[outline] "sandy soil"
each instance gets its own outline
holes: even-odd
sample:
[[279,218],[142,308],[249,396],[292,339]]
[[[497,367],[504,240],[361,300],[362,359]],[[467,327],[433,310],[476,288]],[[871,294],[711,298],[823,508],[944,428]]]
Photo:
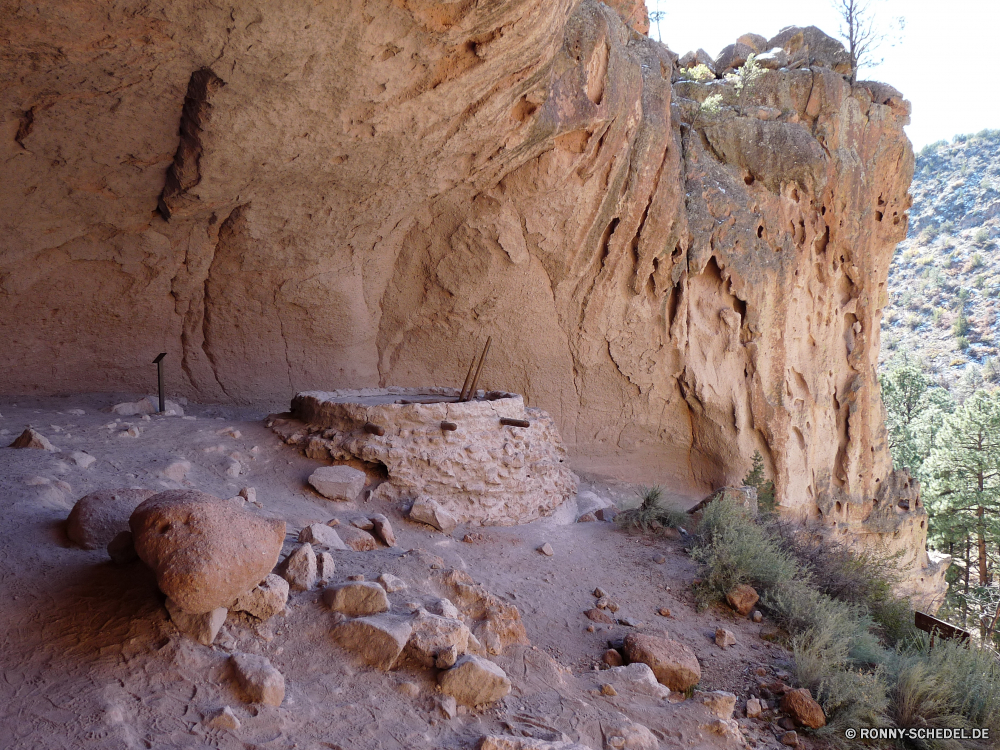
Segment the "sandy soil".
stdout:
[[[756,667],[783,668],[788,654],[759,637],[762,627],[723,609],[698,612],[688,591],[696,570],[679,541],[625,533],[609,523],[575,523],[576,501],[565,504],[552,517],[519,527],[458,529],[450,536],[402,519],[401,509],[370,501],[356,506],[328,501],[312,491],[305,479],[320,464],[301,455],[264,426],[264,411],[187,404],[185,416],[117,417],[107,411],[112,404],[138,398],[135,394],[0,398],[0,443],[7,445],[29,424],[50,439],[59,451],[0,449],[0,507],[3,519],[0,571],[2,654],[0,748],[473,748],[485,733],[511,733],[547,739],[571,738],[595,749],[608,746],[622,722],[648,726],[662,748],[740,747],[704,729],[710,715],[692,700],[672,704],[621,691],[617,697],[600,696],[602,652],[631,629],[623,625],[603,625],[589,633],[583,612],[594,605],[594,587],[603,587],[641,631],[664,632],[693,648],[703,667],[702,689],[735,691],[739,718]],[[140,563],[113,566],[104,550],[84,551],[71,545],[63,524],[76,499],[97,489],[121,487],[192,488],[229,498],[246,486],[255,487],[265,513],[288,521],[287,552],[302,526],[360,510],[387,514],[394,526],[400,547],[368,552],[337,552],[337,580],[359,572],[371,580],[385,570],[405,579],[413,592],[430,591],[431,555],[465,572],[519,609],[532,645],[511,647],[493,659],[510,674],[515,690],[502,703],[485,710],[462,709],[450,720],[441,712],[433,672],[405,669],[382,673],[361,666],[329,638],[331,613],[320,605],[318,591],[293,594],[285,613],[263,624],[246,615],[231,615],[212,648],[179,634],[169,619],[151,573]],[[226,659],[234,649],[266,655],[286,678],[286,699],[279,708],[244,703],[234,689]],[[598,475],[581,474],[581,487],[625,505],[635,501],[636,487]],[[203,720],[229,705],[243,725],[235,731],[210,729]],[[774,733],[742,718],[750,746],[778,747]],[[181,458],[192,463],[182,484],[164,477],[163,469]],[[735,632],[738,644],[723,652],[711,639],[720,625]],[[98,460],[85,470],[68,457],[70,451],[85,451]],[[545,541],[554,547],[552,558],[537,552]],[[126,436],[130,425],[139,428],[139,437]],[[430,555],[403,554],[419,547]],[[669,607],[670,619],[655,613]]]

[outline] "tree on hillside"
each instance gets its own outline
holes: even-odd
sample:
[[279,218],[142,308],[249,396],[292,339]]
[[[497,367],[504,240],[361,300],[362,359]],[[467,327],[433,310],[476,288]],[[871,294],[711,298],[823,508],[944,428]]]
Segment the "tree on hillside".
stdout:
[[928,483],[928,499],[935,516],[940,517],[949,528],[971,531],[976,543],[976,561],[980,585],[987,585],[990,577],[988,546],[995,548],[1000,538],[997,515],[1000,510],[1000,391],[981,391],[975,393],[953,413],[945,417],[925,466]]
[[657,32],[657,40],[662,43],[662,36],[660,26],[660,22],[666,17],[666,11],[657,10],[648,12],[648,18],[651,23],[655,23]]
[[839,33],[847,43],[851,64],[851,84],[856,83],[858,70],[861,66],[879,64],[883,58],[877,58],[877,51],[884,43],[889,42],[893,45],[898,42],[906,22],[902,16],[894,19],[892,26],[887,30],[879,26],[874,7],[878,0],[833,0],[833,6],[843,21]]
[[930,380],[919,367],[913,364],[905,356],[890,367],[889,371],[879,376],[882,398],[887,414],[886,424],[890,450],[895,466],[907,467],[914,476],[922,479],[922,467],[933,446],[935,436],[943,423],[944,416],[952,411],[954,406],[951,397],[945,389],[932,385]]

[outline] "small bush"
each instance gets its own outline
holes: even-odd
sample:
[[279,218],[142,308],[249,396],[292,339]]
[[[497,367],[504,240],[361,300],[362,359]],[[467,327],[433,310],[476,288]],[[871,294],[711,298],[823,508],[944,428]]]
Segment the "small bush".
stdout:
[[690,68],[680,68],[679,72],[682,79],[687,80],[695,81],[700,83],[716,79],[715,74],[704,64],[699,64]]
[[971,344],[970,340],[965,336],[958,336],[955,340],[955,344],[957,349],[962,352],[966,352],[969,348]]
[[969,331],[970,326],[968,318],[964,312],[960,312],[952,327],[953,334],[957,337],[964,337]]
[[940,225],[940,231],[945,234],[949,235],[953,234],[955,227],[954,222],[947,220]]
[[[985,227],[980,227],[974,232],[973,240],[976,245],[981,247],[986,245],[989,242],[990,236],[989,230]],[[982,258],[977,252],[972,258],[979,258],[980,262],[982,266]]]
[[984,261],[982,255],[977,252],[972,255],[969,264],[969,270],[976,270],[980,268],[984,265]]
[[621,528],[638,528],[645,532],[658,525],[674,528],[680,528],[689,523],[690,518],[686,512],[675,505],[662,503],[662,488],[658,487],[644,488],[640,494],[641,502],[638,507],[623,511],[616,516],[615,520]]

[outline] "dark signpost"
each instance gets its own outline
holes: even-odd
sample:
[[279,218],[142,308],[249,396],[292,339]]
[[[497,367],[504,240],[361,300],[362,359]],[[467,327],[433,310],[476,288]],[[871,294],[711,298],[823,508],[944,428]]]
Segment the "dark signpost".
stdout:
[[162,361],[168,353],[160,353],[152,362],[157,365],[159,408],[159,412],[161,413],[165,412],[165,398],[163,372],[163,366]]

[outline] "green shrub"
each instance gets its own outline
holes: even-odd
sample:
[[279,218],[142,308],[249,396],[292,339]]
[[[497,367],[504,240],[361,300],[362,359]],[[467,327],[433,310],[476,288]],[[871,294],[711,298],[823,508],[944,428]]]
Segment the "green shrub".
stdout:
[[968,318],[965,313],[961,311],[953,324],[952,329],[953,334],[957,337],[964,337],[969,331],[970,326]]
[[[743,480],[743,485],[755,488],[757,492],[758,510],[767,513],[773,513],[775,509],[775,489],[773,481],[767,479],[764,472],[763,458],[759,450],[754,453],[752,461],[752,468]],[[895,314],[891,313],[890,318]]]
[[690,68],[680,68],[679,72],[682,79],[700,82],[705,82],[716,78],[715,74],[704,64],[699,64]]
[[975,270],[981,268],[984,264],[983,258],[980,253],[976,252],[972,256],[970,260],[970,270]]
[[662,487],[646,487],[640,493],[641,502],[638,507],[623,511],[616,516],[615,520],[621,528],[638,528],[645,532],[651,529],[655,529],[657,525],[675,528],[679,528],[689,524],[690,518],[685,511],[673,504],[663,504],[662,499]]
[[970,340],[965,336],[958,336],[955,340],[956,347],[959,351],[964,352],[968,350],[971,344]]
[[[985,227],[979,227],[974,234],[973,240],[977,246],[984,246],[989,242],[990,236],[989,230]],[[978,257],[980,261],[980,265],[982,265],[982,258],[977,252],[973,257],[974,259]]]
[[949,220],[947,220],[940,225],[940,231],[945,234],[950,235],[954,232],[955,226],[953,222]]

